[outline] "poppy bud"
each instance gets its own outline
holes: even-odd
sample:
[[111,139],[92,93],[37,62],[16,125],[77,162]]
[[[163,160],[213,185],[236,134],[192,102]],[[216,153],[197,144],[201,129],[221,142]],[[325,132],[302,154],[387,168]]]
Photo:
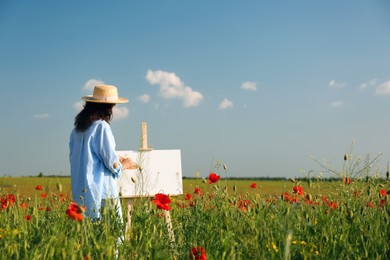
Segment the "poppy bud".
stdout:
[[290,181],[294,183],[296,182],[294,178],[290,178]]
[[348,154],[346,152],[344,156],[344,161],[348,160]]
[[223,165],[223,168],[226,172],[227,168],[227,167],[224,163]]
[[349,213],[349,217],[352,218],[353,218],[353,214],[354,214],[352,210],[350,210]]
[[386,174],[386,178],[389,179],[389,171],[387,171]]
[[61,183],[57,182],[57,190],[58,192],[62,192],[62,187]]

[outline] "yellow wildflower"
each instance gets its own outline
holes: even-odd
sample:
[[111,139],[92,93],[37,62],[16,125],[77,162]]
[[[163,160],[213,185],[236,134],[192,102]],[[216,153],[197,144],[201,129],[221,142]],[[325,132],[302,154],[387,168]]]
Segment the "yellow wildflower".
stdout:
[[273,242],[272,241],[272,246],[275,252],[278,252],[278,249],[275,243]]

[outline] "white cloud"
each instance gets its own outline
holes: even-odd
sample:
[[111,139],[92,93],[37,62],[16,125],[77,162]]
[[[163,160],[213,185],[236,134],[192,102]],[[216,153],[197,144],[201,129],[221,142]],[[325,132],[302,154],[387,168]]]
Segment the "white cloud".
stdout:
[[233,102],[225,98],[219,105],[219,109],[223,110],[229,108],[233,107]]
[[103,81],[95,79],[91,79],[89,80],[84,84],[83,89],[89,90],[93,90],[96,85],[104,85],[105,83]]
[[381,84],[377,87],[376,88],[374,94],[379,95],[386,95],[390,94],[390,81],[386,82],[385,82]]
[[331,80],[328,85],[330,88],[341,88],[346,86],[347,84],[344,82],[338,82],[334,80]]
[[37,114],[33,115],[33,118],[40,119],[45,119],[49,118],[50,114],[49,116],[49,113],[45,113],[41,114]]
[[359,89],[363,90],[369,88],[367,87],[375,86],[377,82],[377,79],[370,79],[372,80],[362,83],[359,87]]
[[339,107],[343,106],[343,101],[333,101],[335,102],[331,102],[330,105],[332,107],[336,107],[334,108]]
[[150,100],[150,96],[146,94],[144,94],[140,96],[139,95],[138,100],[144,103],[148,103]]
[[241,89],[249,90],[254,91],[258,90],[257,89],[257,85],[256,87],[257,84],[254,82],[246,81],[248,82],[243,82],[241,85]]
[[80,112],[84,107],[85,102],[81,100],[82,101],[79,101],[73,104],[74,109],[78,112]]
[[197,106],[203,99],[203,95],[199,92],[195,91],[190,87],[185,85],[178,76],[174,73],[158,70],[157,71],[147,70],[146,78],[150,84],[156,85],[156,84],[160,85],[159,91],[161,96],[165,99],[170,99],[177,98],[183,100],[183,107],[188,107]]
[[125,118],[129,115],[129,111],[126,107],[122,106],[114,106],[113,111],[113,120],[120,120]]

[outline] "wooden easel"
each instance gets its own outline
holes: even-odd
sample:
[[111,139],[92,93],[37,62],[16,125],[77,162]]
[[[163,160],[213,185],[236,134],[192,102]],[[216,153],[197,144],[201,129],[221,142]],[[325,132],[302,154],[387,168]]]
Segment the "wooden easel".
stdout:
[[[130,239],[130,232],[131,224],[132,212],[134,204],[134,199],[137,199],[135,198],[130,198],[128,199],[127,210],[127,221],[125,231],[125,239],[128,240]],[[141,147],[137,150],[142,153],[145,152],[149,152],[153,150],[153,148],[149,147],[148,148],[147,133],[147,126],[146,122],[142,122],[141,127],[142,136],[141,143],[142,141]],[[169,236],[171,243],[175,243],[175,239],[172,224],[172,222],[169,211],[164,210],[164,214],[167,226]]]

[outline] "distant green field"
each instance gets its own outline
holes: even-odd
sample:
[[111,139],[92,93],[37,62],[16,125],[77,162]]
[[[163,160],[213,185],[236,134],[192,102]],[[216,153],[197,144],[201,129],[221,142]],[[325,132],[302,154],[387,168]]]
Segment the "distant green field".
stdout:
[[[201,179],[183,179],[183,193],[193,193],[195,187],[200,187],[205,192],[213,193],[213,189],[219,188],[220,189],[227,187],[227,191],[229,195],[246,195],[258,194],[262,196],[266,196],[279,195],[284,192],[291,192],[292,188],[295,184],[290,181],[284,180],[260,180],[262,181],[231,179],[225,180],[221,179],[221,181],[214,185],[210,185],[205,181]],[[35,194],[35,187],[39,185],[43,186],[46,192],[70,194],[71,189],[69,177],[2,177],[0,180],[0,193],[10,192],[22,194],[29,196]],[[322,195],[332,193],[335,187],[341,183],[337,182],[331,182],[323,181],[318,183],[314,182],[310,188],[307,182],[300,183],[306,192],[313,195],[320,194]],[[251,183],[256,183],[256,188],[250,188]]]

